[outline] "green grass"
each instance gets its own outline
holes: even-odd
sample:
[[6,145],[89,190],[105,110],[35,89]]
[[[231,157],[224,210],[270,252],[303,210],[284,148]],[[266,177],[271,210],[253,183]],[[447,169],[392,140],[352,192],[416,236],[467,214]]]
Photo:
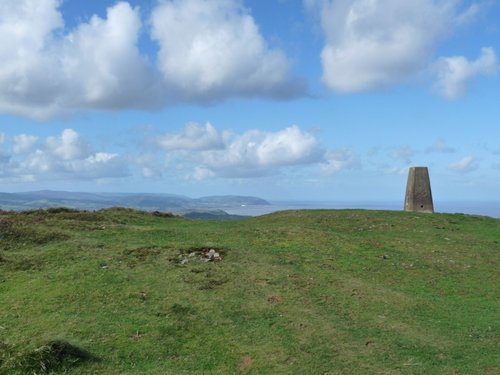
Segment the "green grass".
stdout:
[[[500,245],[500,220],[476,216],[352,210],[288,211],[240,221],[217,222],[160,216],[126,209],[112,209],[94,212],[59,209],[18,213],[0,212],[0,374],[305,374],[499,374],[499,308],[498,265]],[[214,247],[224,258],[218,262],[204,262],[199,255]]]

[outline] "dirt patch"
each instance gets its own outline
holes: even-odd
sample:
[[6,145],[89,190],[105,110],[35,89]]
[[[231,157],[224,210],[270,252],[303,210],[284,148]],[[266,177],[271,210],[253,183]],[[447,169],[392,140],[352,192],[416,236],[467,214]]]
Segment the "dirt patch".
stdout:
[[238,366],[238,368],[240,372],[245,372],[249,370],[253,364],[253,359],[249,356],[244,356],[241,360]]
[[267,300],[270,304],[274,305],[281,304],[283,302],[283,298],[280,296],[273,295],[273,296],[268,297]]

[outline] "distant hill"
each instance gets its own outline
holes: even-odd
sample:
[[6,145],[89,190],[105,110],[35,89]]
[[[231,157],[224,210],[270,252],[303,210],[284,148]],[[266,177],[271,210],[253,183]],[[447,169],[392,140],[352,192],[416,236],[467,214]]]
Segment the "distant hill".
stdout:
[[190,198],[185,196],[169,194],[135,193],[93,193],[58,191],[45,190],[40,191],[17,193],[0,193],[0,210],[24,210],[55,207],[65,207],[79,209],[92,210],[117,206],[152,211],[183,211],[201,209],[215,210],[233,207],[250,206],[263,206],[271,204],[262,198],[246,196],[213,196],[197,198]]

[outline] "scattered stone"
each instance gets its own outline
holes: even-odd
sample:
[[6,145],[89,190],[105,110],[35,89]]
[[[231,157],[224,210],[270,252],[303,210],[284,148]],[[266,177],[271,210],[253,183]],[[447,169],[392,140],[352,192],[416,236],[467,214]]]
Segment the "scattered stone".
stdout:
[[178,264],[184,265],[188,263],[192,258],[197,259],[203,262],[212,262],[221,261],[225,252],[222,248],[221,250],[214,248],[210,248],[200,248],[190,249],[189,253],[185,252],[181,252],[175,260]]
[[214,261],[218,261],[222,260],[222,259],[219,253],[214,249],[211,249],[203,255],[203,260],[207,262]]
[[381,257],[385,260],[389,259],[389,257],[390,256],[384,255]]

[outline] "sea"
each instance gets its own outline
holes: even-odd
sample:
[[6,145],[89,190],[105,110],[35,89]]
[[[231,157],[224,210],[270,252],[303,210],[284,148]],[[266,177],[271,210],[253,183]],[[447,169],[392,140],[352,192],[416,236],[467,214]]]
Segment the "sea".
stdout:
[[[227,208],[223,208],[227,213],[235,215],[254,216],[259,216],[279,211],[288,210],[315,209],[356,209],[379,210],[392,210],[396,211],[403,210],[403,202],[395,201],[376,201],[378,202],[365,201],[349,202],[343,201],[270,201],[271,205],[253,206],[242,206]],[[496,218],[500,218],[500,201],[444,201],[442,202],[434,202],[434,208],[436,213],[455,213],[486,216]]]

